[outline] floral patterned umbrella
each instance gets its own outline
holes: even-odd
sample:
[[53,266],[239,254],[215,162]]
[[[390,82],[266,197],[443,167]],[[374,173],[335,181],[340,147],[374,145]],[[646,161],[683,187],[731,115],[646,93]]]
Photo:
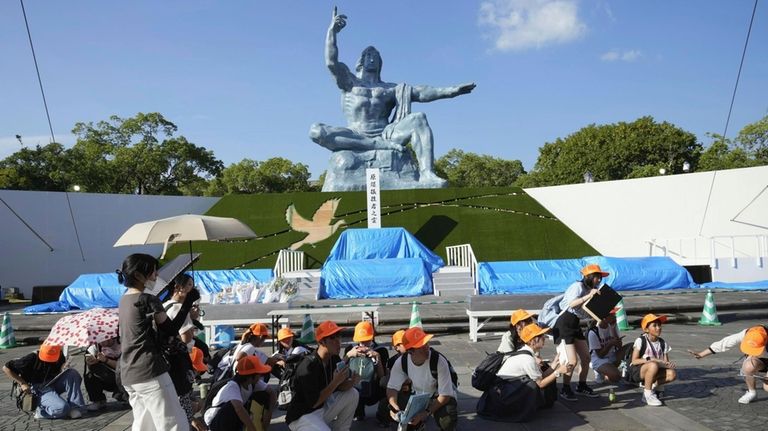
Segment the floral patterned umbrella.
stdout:
[[84,312],[66,316],[58,320],[51,330],[46,342],[52,344],[74,346],[87,346],[91,344],[103,342],[118,336],[118,309],[111,309],[95,308]]

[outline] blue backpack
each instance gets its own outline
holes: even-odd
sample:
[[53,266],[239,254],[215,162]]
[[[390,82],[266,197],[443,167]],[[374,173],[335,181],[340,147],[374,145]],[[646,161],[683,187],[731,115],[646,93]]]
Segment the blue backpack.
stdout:
[[560,294],[546,301],[537,319],[539,325],[541,326],[552,327],[555,323],[562,311],[560,307],[560,303],[564,297],[564,294]]

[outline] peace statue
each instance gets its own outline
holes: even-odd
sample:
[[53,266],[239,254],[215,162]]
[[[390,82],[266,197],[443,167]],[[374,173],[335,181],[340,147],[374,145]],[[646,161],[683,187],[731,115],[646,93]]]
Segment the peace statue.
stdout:
[[[377,49],[371,46],[364,49],[356,65],[356,74],[352,73],[347,65],[338,60],[337,34],[346,26],[347,16],[338,14],[334,7],[332,21],[327,33],[325,47],[325,62],[342,94],[342,107],[348,123],[346,127],[336,127],[318,123],[311,125],[309,136],[315,142],[333,152],[323,187],[323,191],[365,190],[365,168],[377,167],[381,169],[381,189],[442,188],[448,183],[434,173],[433,135],[424,113],[410,111],[412,102],[428,102],[469,93],[476,87],[474,83],[463,84],[455,87],[437,87],[389,83],[381,80],[382,59]],[[415,162],[407,148],[408,143],[416,157]]]

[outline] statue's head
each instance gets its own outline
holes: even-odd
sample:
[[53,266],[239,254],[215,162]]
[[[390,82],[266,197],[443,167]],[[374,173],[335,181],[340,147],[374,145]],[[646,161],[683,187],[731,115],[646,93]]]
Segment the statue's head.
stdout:
[[367,46],[362,52],[359,60],[356,65],[356,70],[359,76],[365,70],[371,72],[375,72],[377,79],[380,80],[380,75],[383,63],[379,52],[374,46]]

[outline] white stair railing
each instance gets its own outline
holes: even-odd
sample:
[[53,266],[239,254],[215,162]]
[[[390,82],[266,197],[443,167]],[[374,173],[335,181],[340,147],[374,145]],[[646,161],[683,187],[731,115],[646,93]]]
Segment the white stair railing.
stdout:
[[454,266],[468,268],[470,272],[475,293],[477,293],[479,289],[477,275],[477,260],[470,244],[461,244],[463,245],[450,246],[446,247],[447,266]]
[[686,261],[697,263],[701,260],[708,261],[711,267],[716,268],[718,264],[718,259],[727,258],[731,259],[731,264],[735,269],[738,259],[754,256],[756,267],[763,267],[768,256],[768,235],[721,235],[710,237],[695,237],[685,238],[653,239],[645,242],[649,245],[649,256],[659,255],[668,256]]
[[299,271],[304,270],[304,263],[305,261],[304,252],[292,250],[284,249],[279,252],[274,269],[275,277],[282,277],[282,275],[288,272]]

